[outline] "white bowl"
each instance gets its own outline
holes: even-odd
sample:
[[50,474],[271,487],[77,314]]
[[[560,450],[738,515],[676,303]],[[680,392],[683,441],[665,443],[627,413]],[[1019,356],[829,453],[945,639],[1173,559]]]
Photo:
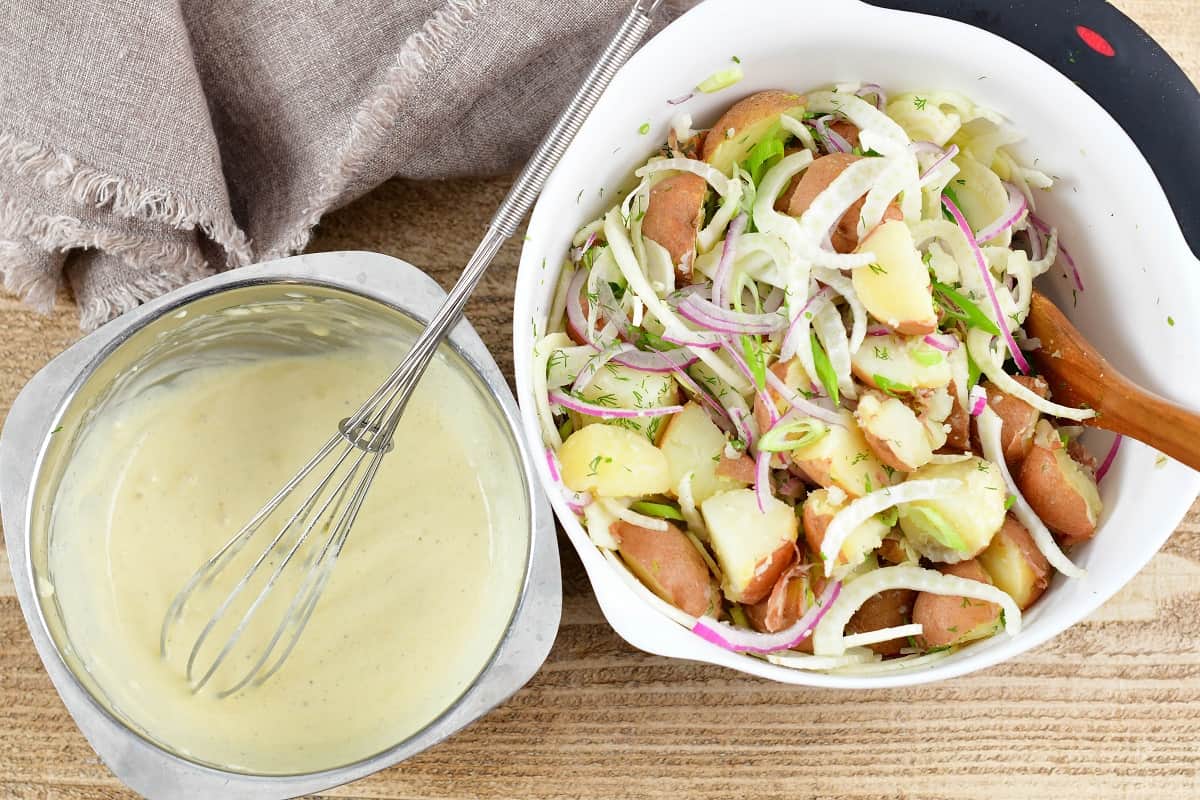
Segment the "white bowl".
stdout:
[[[1200,390],[1195,343],[1200,337],[1200,273],[1161,188],[1135,144],[1099,105],[1049,65],[1007,41],[975,28],[941,18],[880,9],[851,0],[798,4],[791,0],[707,0],[663,31],[621,70],[549,180],[532,215],[517,282],[514,321],[516,387],[524,430],[531,446],[543,447],[531,397],[531,362],[534,329],[542,332],[556,277],[552,266],[561,263],[575,229],[601,213],[665,134],[672,114],[683,109],[703,128],[739,97],[767,88],[805,90],[841,81],[879,82],[889,91],[955,89],[1006,115],[1027,138],[1017,155],[1061,179],[1039,202],[1039,215],[1057,225],[1080,267],[1086,287],[1074,309],[1069,285],[1049,275],[1040,284],[1116,367],[1154,391],[1190,403]],[[582,560],[608,623],[629,643],[651,653],[718,664],[782,682],[844,688],[867,688],[916,684],[958,676],[999,663],[1040,644],[1089,615],[1128,582],[1173,532],[1200,489],[1200,475],[1139,444],[1126,442],[1100,488],[1106,508],[1096,538],[1070,554],[1089,574],[1074,581],[1057,576],[1044,597],[1026,613],[1024,629],[1016,638],[1001,634],[925,668],[867,676],[834,675],[796,671],[724,650],[697,637],[661,613],[653,597],[624,570],[604,558],[569,509],[541,459],[536,466],[555,511]],[[746,78],[732,88],[672,107],[665,102],[686,92],[737,55]],[[1093,450],[1102,455],[1112,438],[1100,432],[1087,434]],[[637,133],[649,121],[650,135]]]

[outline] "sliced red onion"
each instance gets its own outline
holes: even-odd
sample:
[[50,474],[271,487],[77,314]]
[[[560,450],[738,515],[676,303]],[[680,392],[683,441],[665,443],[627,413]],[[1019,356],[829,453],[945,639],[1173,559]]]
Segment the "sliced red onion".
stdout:
[[1031,213],[1030,221],[1031,227],[1027,230],[1030,242],[1031,258],[1032,261],[1039,261],[1045,256],[1045,244],[1042,239],[1042,233],[1036,229],[1036,223]]
[[1003,182],[1008,194],[1008,206],[998,219],[981,229],[976,236],[977,242],[986,242],[1002,234],[1018,223],[1028,210],[1028,201],[1016,186],[1008,182]]
[[823,287],[818,291],[811,295],[804,305],[791,321],[783,338],[781,349],[781,355],[790,355],[796,352],[796,342],[802,322],[806,321],[805,314],[810,311],[815,313],[821,303],[825,302],[832,291],[827,287]]
[[972,417],[977,417],[982,414],[987,405],[987,395],[982,386],[976,385],[970,389],[968,396],[968,408]]
[[921,140],[923,141],[914,141],[909,144],[909,149],[913,154],[928,153],[936,153],[940,154],[944,153],[944,149],[933,142]]
[[1102,462],[1096,471],[1096,479],[1098,483],[1107,473],[1111,467],[1114,461],[1123,440],[1122,434],[1117,434]]
[[847,140],[828,127],[829,121],[833,119],[833,115],[825,115],[816,119],[814,123],[817,133],[821,136],[825,143],[828,151],[833,152],[851,153],[854,149]]
[[563,487],[563,491],[568,507],[576,514],[582,514],[585,508],[591,504],[593,499],[589,492],[574,492]]
[[721,334],[689,331],[685,334],[664,333],[661,337],[664,341],[683,347],[698,348],[713,350],[719,349],[724,338]]
[[685,389],[705,407],[715,424],[725,433],[737,433],[726,409],[719,403],[692,378],[683,368],[675,370],[675,378]]
[[844,427],[845,423],[837,413],[813,402],[800,395],[789,387],[772,370],[767,370],[766,375],[767,383],[771,390],[778,394],[799,414],[819,420],[828,424]]
[[614,341],[605,347],[597,354],[588,359],[577,375],[571,387],[571,392],[577,394],[583,391],[592,381],[601,368],[625,350],[637,350],[633,346],[619,341]]
[[758,453],[755,460],[755,490],[757,503],[760,513],[766,514],[769,502],[773,497],[770,486],[769,469],[772,454],[766,451]]
[[951,334],[944,334],[928,334],[923,337],[923,342],[934,348],[947,353],[952,352],[959,347],[959,340]]
[[582,299],[584,288],[588,275],[588,270],[578,269],[573,276],[567,290],[566,311],[568,323],[578,334],[588,341],[593,339],[593,332],[589,326],[587,316],[583,308]]
[[709,330],[730,334],[768,335],[783,328],[787,322],[779,313],[761,314],[753,314],[724,309],[693,293],[684,298],[677,307],[678,313],[688,320]]
[[763,654],[794,648],[808,638],[840,594],[842,584],[838,581],[832,581],[810,609],[795,623],[784,630],[771,634],[765,634],[746,629],[734,627],[708,616],[698,618],[691,631],[704,639],[730,651]]
[[887,105],[887,95],[880,85],[872,83],[864,85],[854,93],[861,98],[870,95],[875,95],[876,99],[874,104],[877,109],[881,109]]
[[681,104],[692,98],[694,96],[694,92],[689,92],[689,93],[667,100],[667,103],[672,106]]
[[753,429],[749,426],[745,411],[741,408],[736,406],[726,409],[729,416],[735,427],[739,438],[749,446],[754,442],[754,436]]
[[[775,423],[779,417],[774,404],[766,393],[764,388],[759,387],[746,361],[736,346],[726,340],[721,346],[730,357],[735,366],[754,388],[757,396],[762,403],[770,418],[771,424]],[[766,368],[764,363],[764,372],[770,374],[770,370]]]
[[700,358],[688,349],[682,349],[663,351],[645,351],[629,346],[629,348],[621,351],[612,357],[613,361],[627,367],[644,372],[655,373],[667,373],[692,365]]
[[1029,373],[1029,364],[1017,345],[1009,326],[1007,317],[1003,313],[994,286],[994,281],[978,243],[963,213],[947,195],[943,194],[941,200],[966,238],[973,254],[995,315],[995,321],[1000,330],[1017,367],[1023,373]]
[[559,390],[549,392],[549,400],[551,404],[563,407],[583,414],[601,419],[628,419],[663,416],[677,413],[682,410],[682,406],[677,405],[643,409],[615,408],[598,405],[577,398]]
[[919,179],[919,185],[924,186],[928,177],[938,169],[947,161],[952,159],[958,155],[959,151],[958,145],[952,145],[944,151],[921,175]]
[[712,278],[712,303],[723,310],[729,305],[729,285],[732,275],[732,267],[738,239],[747,225],[748,219],[746,213],[742,212],[736,216],[728,226],[721,256]]
[[594,244],[597,238],[597,233],[593,231],[582,246],[577,248],[573,248],[570,252],[570,257],[573,263],[579,263]]
[[[1084,291],[1084,287],[1079,270],[1069,252],[1060,240],[1058,244],[1058,251],[1067,263],[1071,270],[1072,276],[1078,291]],[[1048,236],[1050,235],[1051,229],[1047,224],[1034,215],[1030,215],[1030,223],[1040,232]]]
[[558,460],[555,452],[552,447],[547,447],[545,453],[549,471],[552,479],[556,483],[560,482],[560,471],[558,465]]
[[884,326],[874,325],[867,328],[866,332],[866,336],[872,337],[889,336],[895,332]]
[[600,318],[615,328],[620,339],[627,341],[631,339],[629,328],[629,321],[616,298],[611,287],[607,281],[602,280],[597,282],[596,291],[597,308]]

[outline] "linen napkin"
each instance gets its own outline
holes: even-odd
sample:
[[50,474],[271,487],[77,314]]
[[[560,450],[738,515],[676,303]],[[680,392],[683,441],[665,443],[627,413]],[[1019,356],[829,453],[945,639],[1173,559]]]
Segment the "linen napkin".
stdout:
[[[145,300],[215,271],[299,252],[323,214],[360,196],[393,175],[430,179],[503,173],[518,168],[569,97],[633,0],[154,0],[9,0],[0,31],[0,275],[6,288],[40,309],[49,309],[65,276],[80,307],[82,328],[90,329]],[[691,2],[678,0],[660,16],[667,19]],[[474,221],[464,220],[464,235],[475,235]]]

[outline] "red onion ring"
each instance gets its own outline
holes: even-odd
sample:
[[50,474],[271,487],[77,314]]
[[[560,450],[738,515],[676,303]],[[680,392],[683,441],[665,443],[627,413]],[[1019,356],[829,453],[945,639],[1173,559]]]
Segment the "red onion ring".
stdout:
[[690,321],[707,329],[727,334],[768,335],[783,328],[786,324],[784,318],[777,313],[763,314],[750,314],[721,308],[694,293],[684,298],[677,307],[678,313]]
[[945,353],[954,352],[959,346],[958,338],[950,334],[928,334],[923,337],[923,342]]
[[712,285],[712,302],[718,307],[724,310],[729,304],[729,289],[728,285],[732,276],[732,266],[738,240],[742,232],[746,228],[748,220],[747,214],[743,212],[738,214],[728,226],[721,256],[713,276]]
[[600,419],[630,419],[663,416],[678,413],[683,407],[678,405],[641,409],[617,408],[601,406],[579,399],[559,390],[554,390],[549,393],[549,403]]
[[725,408],[719,403],[706,391],[683,369],[675,369],[676,380],[695,398],[708,410],[710,416],[717,425],[726,433],[734,432],[731,418]]
[[582,298],[584,286],[588,276],[588,271],[584,269],[577,269],[571,280],[567,290],[566,312],[568,325],[574,329],[587,342],[593,341],[594,335],[588,324],[587,316],[582,307]]
[[583,391],[592,381],[601,368],[624,350],[635,350],[634,346],[618,341],[614,341],[605,347],[598,353],[590,358],[579,371],[571,387],[571,392],[577,394]]
[[767,383],[771,390],[778,394],[799,414],[819,420],[828,424],[844,427],[844,422],[838,414],[817,404],[798,394],[789,387],[772,370],[767,370],[766,377]]
[[966,238],[974,256],[996,317],[996,323],[1000,330],[1017,367],[1024,374],[1029,373],[1029,365],[1016,343],[1008,324],[1008,320],[1003,313],[995,291],[993,279],[982,252],[969,225],[960,209],[947,195],[943,194],[941,200],[954,219]]
[[545,452],[548,468],[553,482],[558,483],[561,479],[557,461],[557,457],[552,447],[546,447]]
[[612,357],[613,361],[627,367],[640,371],[651,373],[667,373],[689,366],[699,360],[698,356],[686,349],[663,351],[644,351],[630,346],[628,350],[623,350]]
[[813,124],[817,132],[823,139],[829,152],[834,152],[851,153],[853,148],[847,140],[828,127],[828,121],[833,119],[833,115],[826,115],[816,119]]
[[829,287],[823,287],[810,297],[789,324],[781,346],[781,358],[790,358],[796,351],[796,343],[799,333],[800,324],[806,313],[818,306],[818,302],[823,302],[830,293]]
[[875,95],[876,99],[874,104],[877,109],[881,109],[887,105],[887,95],[880,85],[872,83],[866,84],[856,91],[855,95],[862,98],[866,95]]
[[1107,474],[1115,459],[1124,437],[1121,434],[1117,434],[1102,462],[1096,471],[1096,480],[1098,482]]
[[691,630],[705,640],[731,651],[764,654],[793,648],[809,637],[841,592],[841,581],[832,581],[810,609],[795,623],[784,630],[769,635],[728,625],[710,617],[699,617]]
[[968,397],[968,402],[969,412],[972,417],[977,417],[982,414],[987,405],[987,395],[985,390],[979,384],[971,388]]
[[[1060,241],[1058,244],[1058,251],[1067,263],[1071,270],[1072,276],[1078,291],[1084,291],[1084,287],[1080,273],[1074,261],[1066,247]],[[1035,215],[1030,214],[1030,221],[1034,228],[1049,237],[1051,229],[1048,225]]]
[[919,185],[924,186],[927,178],[947,161],[952,159],[958,155],[959,151],[958,146],[952,144],[949,148],[943,151],[942,155],[933,162],[920,176],[919,181]]
[[986,242],[1002,234],[1011,228],[1024,216],[1028,209],[1028,202],[1025,197],[1016,186],[1008,182],[1003,182],[1008,194],[1008,206],[998,219],[981,229],[976,235],[977,242]]
[[667,100],[667,103],[672,106],[681,104],[692,98],[694,96],[694,92],[689,92],[689,93]]

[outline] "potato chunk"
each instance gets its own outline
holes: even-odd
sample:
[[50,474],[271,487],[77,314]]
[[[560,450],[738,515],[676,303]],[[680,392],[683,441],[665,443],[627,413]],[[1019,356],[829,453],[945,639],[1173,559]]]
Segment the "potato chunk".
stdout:
[[777,580],[768,596],[757,603],[744,606],[744,610],[752,627],[761,632],[775,632],[786,629],[800,619],[808,608],[813,596],[813,591],[811,577],[815,571],[815,565],[794,566],[785,571]]
[[703,160],[707,162],[726,175],[732,175],[734,167],[744,161],[757,143],[768,136],[777,135],[781,129],[779,119],[782,114],[788,114],[798,118],[802,116],[806,99],[802,94],[780,90],[767,90],[749,96],[731,106],[717,121],[705,136],[703,148]]
[[[820,553],[826,530],[833,517],[847,505],[844,498],[839,502],[835,502],[827,489],[819,489],[810,493],[803,504],[802,519],[806,543],[812,553]],[[881,543],[891,529],[876,516],[872,516],[852,532],[843,543],[835,560],[835,567],[853,567],[863,562]]]
[[[670,374],[655,374],[638,371],[609,361],[581,392],[581,397],[589,402],[605,407],[638,408],[659,408],[677,404],[679,399],[679,386]],[[664,416],[613,420],[607,420],[572,412],[576,428],[597,424],[614,425],[643,433],[650,442],[658,442],[668,418]]]
[[[832,153],[815,159],[805,171],[795,179],[789,188],[785,189],[776,203],[776,209],[798,218],[809,208],[814,200],[849,166],[862,157],[847,153]],[[831,233],[831,244],[837,253],[852,253],[859,244],[858,223],[866,198],[865,194],[848,208]],[[903,216],[898,207],[892,204],[885,211],[884,220],[902,220]],[[834,129],[838,129],[835,122]]]
[[665,492],[670,488],[670,469],[666,456],[642,435],[628,429],[609,425],[590,425],[575,431],[558,450],[564,484],[574,491],[587,492],[606,497],[634,497]]
[[618,544],[621,557],[633,573],[654,593],[669,603],[694,616],[715,613],[720,607],[718,588],[703,558],[683,532],[669,523],[666,531],[655,531],[618,520],[610,528],[613,537]]
[[857,497],[887,485],[890,481],[887,473],[872,452],[852,414],[842,410],[843,426],[828,426],[828,433],[810,444],[791,451],[793,462],[809,479],[823,487],[838,486],[848,494]]
[[936,389],[948,386],[952,377],[950,365],[943,353],[923,342],[920,337],[907,337],[899,335],[870,336],[851,358],[851,364],[854,374],[865,383],[882,390],[900,394],[909,394],[922,389]]
[[703,408],[694,402],[689,402],[681,411],[670,418],[659,446],[668,461],[670,476],[670,492],[678,497],[683,479],[688,473],[692,474],[690,488],[694,502],[698,505],[715,494],[746,486],[749,481],[739,481],[720,474],[727,438],[712,421]]
[[[1034,432],[1040,416],[1040,412],[1025,402],[1001,391],[988,381],[983,384],[986,391],[988,405],[994,410],[1001,420],[1001,445],[1007,465],[1011,470],[1016,471],[1033,446]],[[1016,375],[1013,379],[1043,398],[1049,397],[1049,389],[1043,377]]]
[[937,318],[934,307],[928,271],[921,258],[907,224],[902,221],[893,220],[884,222],[868,234],[859,244],[858,250],[872,252],[876,260],[874,264],[853,270],[852,280],[859,299],[873,317],[902,334],[911,335],[922,335],[934,332],[937,327]]
[[910,472],[929,462],[932,457],[934,446],[929,430],[921,421],[913,410],[896,398],[888,397],[877,392],[867,392],[860,399],[854,415],[872,452],[882,463],[902,472]]
[[1045,557],[1038,549],[1027,529],[1010,514],[985,551],[978,556],[977,560],[996,586],[1011,596],[1021,610],[1025,610],[1039,598],[1047,587],[1052,570]]
[[759,511],[755,492],[750,489],[739,489],[718,494],[706,500],[700,509],[709,532],[711,545],[725,578],[723,589],[729,600],[750,604],[756,603],[767,597],[778,578],[795,559],[795,544],[798,533],[798,522],[792,507],[771,497],[765,514]]
[[982,458],[972,457],[963,461],[950,464],[929,464],[909,474],[909,480],[934,479],[956,479],[962,481],[962,490],[944,498],[908,502],[898,505],[899,523],[910,544],[924,556],[938,562],[955,563],[971,559],[984,550],[1004,522],[1006,489],[998,467]]
[[[844,631],[846,635],[869,632],[908,624],[917,593],[907,589],[894,589],[884,591],[867,599],[854,614],[848,622]],[[896,656],[908,643],[903,639],[895,639],[868,645],[870,649],[884,656]]]
[[[926,647],[930,648],[957,645],[992,635],[1001,626],[1001,609],[997,604],[964,597],[920,592],[913,604],[912,621],[923,626],[922,638]],[[991,579],[976,560],[968,560],[960,563],[938,566],[942,573],[991,585]]]
[[1063,540],[1063,544],[1075,544],[1089,539],[1095,534],[1102,505],[1094,477],[1070,456],[1049,421],[1043,420],[1038,423],[1033,445],[1023,462],[1015,480],[1022,494],[1049,529]]
[[692,173],[680,173],[663,179],[651,188],[649,200],[642,223],[642,233],[645,238],[658,243],[667,251],[675,268],[677,279],[681,284],[691,283],[696,252],[696,240],[704,220],[704,207],[707,188],[706,180]]

